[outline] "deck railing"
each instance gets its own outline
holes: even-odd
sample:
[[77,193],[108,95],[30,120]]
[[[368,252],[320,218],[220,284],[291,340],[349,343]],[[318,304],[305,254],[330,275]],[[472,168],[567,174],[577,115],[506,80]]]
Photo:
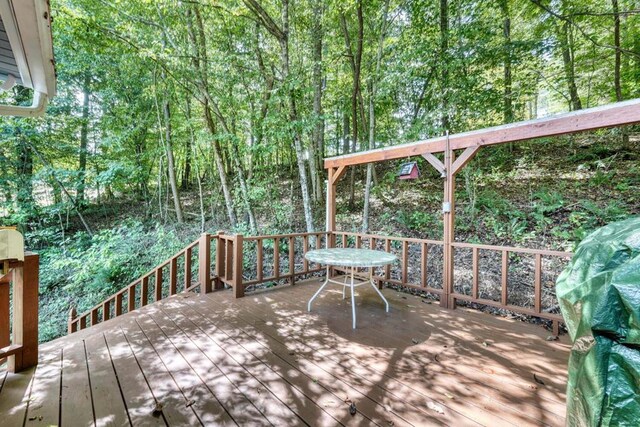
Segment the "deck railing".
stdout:
[[[458,253],[454,258],[454,284],[450,290],[443,287],[443,261],[444,241],[435,240],[364,234],[352,232],[325,232],[254,236],[219,234],[206,234],[123,289],[80,316],[71,310],[69,322],[69,333],[109,319],[170,295],[199,288],[201,293],[230,286],[237,298],[243,297],[245,292],[261,285],[285,281],[293,285],[298,277],[323,272],[323,266],[309,262],[303,257],[309,250],[324,247],[344,247],[369,248],[395,253],[399,260],[398,264],[375,269],[374,278],[380,286],[386,283],[436,295],[441,299],[448,299],[454,308],[457,300],[496,308],[552,321],[556,334],[562,318],[550,301],[556,296],[553,290],[555,276],[572,253],[566,252],[452,242],[453,251]],[[518,282],[521,288],[533,290],[530,295],[512,289],[510,281]],[[192,284],[194,262],[197,251],[197,280]],[[531,283],[521,280],[530,276]],[[341,269],[335,268],[331,273],[339,273]],[[168,280],[163,279],[168,269]]]
[[36,365],[38,358],[38,294],[39,272],[39,255],[31,253],[25,253],[24,261],[9,261],[8,273],[0,279],[0,364],[8,359],[7,369],[11,372],[18,372]]

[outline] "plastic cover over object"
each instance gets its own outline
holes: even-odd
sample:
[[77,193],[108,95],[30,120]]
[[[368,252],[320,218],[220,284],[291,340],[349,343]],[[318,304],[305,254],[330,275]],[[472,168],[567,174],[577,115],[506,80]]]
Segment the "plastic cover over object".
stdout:
[[640,426],[640,217],[633,217],[626,220],[605,226],[592,233],[580,243],[570,263],[556,281],[556,294],[571,338],[574,343],[569,360],[569,374],[567,390],[567,426]]

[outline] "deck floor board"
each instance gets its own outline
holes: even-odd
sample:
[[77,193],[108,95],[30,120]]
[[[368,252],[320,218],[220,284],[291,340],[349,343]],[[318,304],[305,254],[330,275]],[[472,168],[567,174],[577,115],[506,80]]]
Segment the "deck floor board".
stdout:
[[[0,373],[0,419],[3,425],[55,425],[60,417],[63,426],[106,424],[123,425],[276,425],[513,426],[564,425],[566,370],[570,347],[567,338],[546,342],[549,332],[538,326],[464,309],[447,310],[420,298],[388,289],[382,290],[392,307],[388,314],[373,289],[357,288],[356,295],[358,329],[351,329],[351,299],[342,300],[341,290],[328,289],[314,303],[312,313],[306,312],[306,302],[319,286],[318,280],[312,279],[295,285],[255,292],[236,300],[231,290],[216,292],[204,296],[191,293],[176,295],[96,326],[42,345],[39,367],[19,375]],[[351,416],[347,401],[356,403],[357,413]],[[536,383],[533,374],[544,380],[544,385]]]

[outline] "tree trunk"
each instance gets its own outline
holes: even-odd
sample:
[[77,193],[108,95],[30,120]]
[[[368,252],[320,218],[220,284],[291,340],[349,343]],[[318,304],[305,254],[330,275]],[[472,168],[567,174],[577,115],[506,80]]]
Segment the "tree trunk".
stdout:
[[448,0],[440,0],[440,47],[441,79],[440,85],[441,93],[441,109],[442,113],[441,120],[441,124],[444,131],[449,130],[450,124],[450,119],[448,109],[449,108],[448,101],[448,60],[449,38]]
[[323,14],[323,0],[315,0],[312,7],[313,19],[312,37],[313,41],[313,84],[314,88],[313,109],[315,122],[312,141],[313,151],[313,156],[309,156],[313,161],[312,171],[314,168],[316,172],[312,176],[314,180],[314,192],[316,204],[323,202],[322,180],[321,178],[323,169],[322,164],[324,149],[324,135],[325,123],[323,115],[322,98],[323,78],[322,54],[324,33],[322,24]]
[[[614,43],[615,51],[614,74],[614,85],[616,97],[616,101],[619,102],[623,100],[621,77],[621,51],[620,28],[620,17],[618,0],[612,0],[612,5],[614,20]],[[629,142],[629,135],[623,127],[622,129],[622,140],[625,145]]]
[[512,103],[512,79],[511,24],[508,0],[501,0],[500,5],[503,16],[503,67],[504,81],[503,104],[503,119],[504,123],[511,123],[514,119],[514,115]]
[[[570,108],[573,111],[582,109],[582,105],[579,96],[575,80],[575,68],[573,48],[572,38],[570,34],[570,21],[564,21],[558,29],[558,39],[562,56],[565,78],[569,94]],[[561,2],[562,13],[566,13],[565,0]]]
[[[362,4],[361,0],[357,0],[356,4],[357,12],[357,32],[356,51],[354,53],[352,48],[345,15],[341,12],[341,21],[344,33],[346,50],[349,57],[351,66],[353,83],[351,101],[352,136],[351,143],[351,152],[355,152],[357,148],[358,136],[358,102],[360,97],[360,80],[362,56],[363,44],[363,21]],[[351,167],[350,176],[349,201],[349,209],[355,208],[355,167]]]
[[[372,77],[369,81],[369,149],[375,149],[375,111],[374,106],[377,80],[379,75],[382,57],[384,41],[386,33],[389,0],[386,0],[383,7],[382,19],[380,27],[380,38],[379,36],[376,58],[375,69]],[[362,232],[367,233],[369,229],[370,192],[374,175],[374,164],[370,162],[367,166],[367,170],[364,195],[363,217]]]
[[[193,141],[193,133],[191,130],[189,138],[185,138],[185,159],[182,177],[181,188],[183,190],[187,190],[189,184],[191,172],[191,164]],[[186,105],[186,117],[187,121],[191,121],[191,105],[190,100],[187,96]]]
[[90,77],[87,72],[84,77],[82,90],[83,96],[82,113],[82,117],[80,133],[79,162],[79,170],[78,183],[76,188],[77,196],[77,201],[81,206],[84,202],[85,196],[86,174],[87,157],[88,135],[89,108],[90,100]]
[[236,143],[234,141],[233,146],[233,151],[232,155],[235,165],[237,172],[242,194],[242,198],[249,221],[250,229],[253,234],[258,235],[258,229],[252,205],[251,204],[249,196],[249,191],[247,183],[245,177],[245,172],[240,160],[240,154],[237,147]]
[[172,137],[171,120],[170,105],[166,91],[162,103],[163,114],[165,125],[165,148],[167,160],[168,177],[173,199],[177,222],[182,223],[184,222],[182,209],[175,171],[175,164],[172,146]]

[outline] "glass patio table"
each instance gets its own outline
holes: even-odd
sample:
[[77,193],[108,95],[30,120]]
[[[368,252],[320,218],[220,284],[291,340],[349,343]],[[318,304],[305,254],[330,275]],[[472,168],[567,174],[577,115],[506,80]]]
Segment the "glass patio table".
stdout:
[[[305,258],[311,262],[326,265],[327,272],[325,281],[308,302],[308,311],[311,311],[311,305],[314,300],[329,283],[335,284],[343,286],[343,298],[344,300],[347,287],[351,289],[352,320],[352,325],[355,330],[356,326],[356,317],[355,298],[354,287],[369,283],[373,287],[385,304],[387,313],[389,310],[389,305],[387,301],[373,281],[373,269],[391,264],[397,260],[396,255],[381,251],[366,249],[344,248],[330,248],[324,249],[311,250],[305,254]],[[347,273],[343,283],[331,278],[330,271],[330,267],[343,267],[347,268]],[[356,282],[355,273],[357,268],[368,268],[369,272],[368,279],[363,280],[359,277],[360,282]]]

